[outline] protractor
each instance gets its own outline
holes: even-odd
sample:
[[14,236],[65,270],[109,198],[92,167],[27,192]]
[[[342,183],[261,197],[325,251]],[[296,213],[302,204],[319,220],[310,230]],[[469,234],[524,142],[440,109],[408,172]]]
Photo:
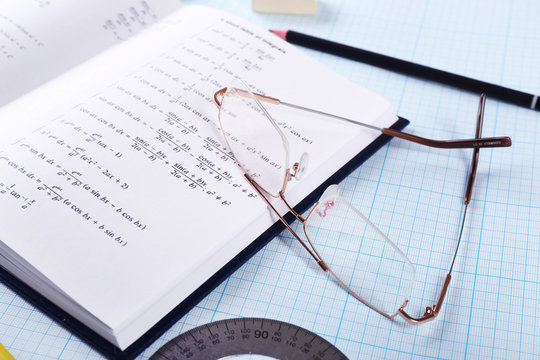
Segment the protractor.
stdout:
[[346,360],[347,358],[343,353],[328,341],[308,330],[295,325],[280,321],[261,318],[234,318],[214,322],[194,328],[174,338],[158,350],[150,359],[155,360],[211,360],[237,358],[241,355],[252,355],[254,359],[260,359],[329,360]]

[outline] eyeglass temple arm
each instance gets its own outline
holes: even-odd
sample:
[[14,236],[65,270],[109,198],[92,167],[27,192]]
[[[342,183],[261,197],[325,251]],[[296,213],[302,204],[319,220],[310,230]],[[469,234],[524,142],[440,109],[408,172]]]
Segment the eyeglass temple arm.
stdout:
[[[437,140],[425,138],[388,128],[381,128],[354,120],[331,114],[301,106],[280,101],[279,99],[267,96],[261,94],[253,93],[254,97],[261,101],[274,104],[279,104],[298,109],[328,116],[337,119],[345,121],[376,130],[380,131],[384,134],[396,137],[430,147],[451,149],[452,148],[480,148],[507,147],[513,145],[511,140],[508,136],[470,139],[442,140]],[[214,101],[219,108],[221,105],[221,100],[228,88],[224,88],[217,91],[214,95]],[[237,93],[246,97],[250,96],[246,90],[236,88]]]
[[[467,206],[470,201],[473,187],[476,175],[479,157],[479,150],[480,149],[476,148],[473,150],[473,154],[471,162],[471,167],[466,190],[465,198],[464,202]],[[486,94],[481,94],[478,109],[476,130],[475,134],[475,138],[481,138],[482,134],[483,123],[485,104],[486,98]]]
[[466,139],[444,140],[436,140],[424,138],[389,128],[383,128],[381,133],[396,137],[423,145],[436,148],[452,149],[463,148],[483,148],[504,147],[508,147],[512,145],[512,142],[510,138],[506,136],[500,137],[492,137],[476,139]]
[[[479,148],[474,148],[471,165],[464,201],[465,206],[458,241],[450,269],[446,277],[443,287],[436,305],[431,307],[427,307],[423,316],[419,318],[411,317],[404,309],[408,302],[408,299],[399,310],[399,314],[408,322],[412,324],[418,324],[430,321],[437,317],[445,298],[451,278],[451,274],[459,247],[463,231],[467,209],[469,203],[472,195],[472,191],[475,179],[479,157]],[[475,138],[480,138],[482,134],[484,111],[485,107],[486,95],[481,93],[478,109]]]

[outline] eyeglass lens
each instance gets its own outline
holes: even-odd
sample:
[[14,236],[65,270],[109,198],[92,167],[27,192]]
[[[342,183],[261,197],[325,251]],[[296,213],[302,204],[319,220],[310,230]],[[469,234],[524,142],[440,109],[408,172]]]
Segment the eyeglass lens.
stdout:
[[378,229],[367,218],[340,196],[332,196],[321,201],[310,213],[305,224],[305,232],[316,251],[329,268],[333,274],[363,302],[378,311],[390,316],[395,314],[408,297],[411,291],[415,275],[414,267],[401,251]]
[[222,99],[219,115],[221,127],[228,145],[236,160],[243,170],[255,180],[260,187],[273,196],[277,196],[283,186],[288,166],[288,145],[272,119],[266,111],[244,85],[238,81],[228,88]]

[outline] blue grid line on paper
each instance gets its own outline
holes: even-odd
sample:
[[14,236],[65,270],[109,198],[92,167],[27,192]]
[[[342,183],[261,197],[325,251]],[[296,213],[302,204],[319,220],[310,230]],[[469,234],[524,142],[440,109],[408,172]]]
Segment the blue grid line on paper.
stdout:
[[[496,342],[495,337],[493,337],[491,358],[493,358],[494,357],[495,345]],[[505,41],[504,44],[505,51],[502,53],[506,55],[506,50],[508,41]],[[505,71],[504,66],[501,70],[501,81],[502,79]],[[499,294],[497,294],[497,309],[499,306]],[[496,312],[495,315],[495,323],[497,322],[497,318],[498,312]],[[500,277],[502,269],[499,273],[499,286],[500,284]],[[510,171],[511,173],[512,171],[512,166],[511,164]],[[497,112],[498,114],[499,107],[498,105],[497,108]],[[498,117],[496,115],[496,121],[498,121]],[[495,128],[497,128],[497,123],[495,123]],[[510,20],[507,25],[510,26]],[[490,162],[491,164],[492,157],[490,158]],[[505,218],[505,225],[506,223],[506,216]],[[476,283],[476,277],[475,279],[475,285]],[[466,347],[466,352],[464,353],[467,353],[467,349]],[[493,155],[493,152],[490,154]],[[486,188],[486,192],[487,194],[487,190]],[[485,206],[484,204],[484,208],[485,210]],[[503,234],[503,238],[504,240],[504,236]],[[502,261],[502,257],[501,255],[501,259]]]
[[[495,349],[496,342],[495,337],[493,338],[492,347],[492,351],[491,355],[493,358]],[[497,308],[499,308],[499,305],[500,295],[498,292],[497,297]],[[499,286],[500,284],[500,276],[502,271],[502,267],[499,272]],[[495,323],[497,323],[497,318],[498,312],[496,312],[495,315]],[[507,216],[505,216],[505,217],[504,221],[506,225]],[[510,172],[512,172],[512,166],[510,166]],[[492,158],[491,156],[490,161],[491,163]],[[504,239],[504,234],[503,236],[503,241]],[[502,260],[502,255],[501,257],[501,262]],[[497,118],[496,118],[497,120],[499,119]],[[493,154],[494,153],[490,154],[493,155]],[[484,207],[485,209],[485,204]]]
[[[390,322],[349,299],[317,266],[289,234],[283,233],[222,284],[139,357],[145,360],[161,345],[179,333],[213,320],[238,316],[264,316],[292,322],[316,332],[336,345],[351,358],[534,358],[540,355],[540,319],[535,310],[540,307],[540,169],[537,161],[538,113],[488,99],[484,134],[512,136],[513,148],[481,151],[479,174],[449,292],[442,312],[435,322],[418,327],[403,326],[399,321]],[[527,2],[469,2],[462,0],[450,4],[419,1],[404,4],[387,0],[372,2],[337,0],[319,0],[319,13],[314,16],[268,15],[252,13],[247,1],[191,0],[187,4],[208,4],[243,17],[265,28],[291,28],[413,61],[531,92],[540,93],[540,70],[536,64],[540,58],[540,26],[536,20],[540,5]],[[417,286],[412,292],[410,305],[418,314],[437,297],[453,248],[461,210],[459,206],[471,153],[424,150],[396,139],[356,170],[341,184],[345,196],[389,236],[411,258],[418,272]],[[305,50],[309,55],[351,80],[387,97],[401,115],[412,121],[408,131],[436,138],[469,137],[473,132],[477,97],[457,90],[316,52]],[[101,359],[100,355],[26,303],[0,284],[0,341],[18,358]]]

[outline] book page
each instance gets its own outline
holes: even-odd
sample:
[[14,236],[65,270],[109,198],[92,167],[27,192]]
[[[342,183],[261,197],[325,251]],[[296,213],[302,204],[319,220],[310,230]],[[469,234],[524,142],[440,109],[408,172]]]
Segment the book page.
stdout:
[[[185,7],[157,25],[66,75],[61,82],[49,85],[0,114],[0,132],[16,131],[20,125],[16,110],[44,100],[43,94],[73,87],[89,76],[100,76],[95,70],[105,63],[123,76],[107,78],[109,85],[89,98],[73,103],[70,109],[52,119],[41,119],[45,124],[10,145],[4,141],[0,155],[0,204],[2,211],[0,240],[9,251],[17,254],[37,272],[60,288],[66,295],[64,301],[73,300],[117,333],[119,347],[125,347],[140,335],[277,220],[244,178],[221,136],[212,95],[236,77],[243,79],[256,91],[306,106],[368,122],[378,126],[389,126],[396,118],[385,100],[339,77],[268,32],[255,29],[243,22],[207,8]],[[291,204],[297,203],[381,133],[273,105],[268,107],[291,143],[291,160],[296,161],[304,151],[310,154],[310,165],[304,180],[290,184]]]
[[0,89],[0,107],[74,66],[108,48],[125,40],[151,24],[156,22],[180,6],[179,2],[174,0],[121,0],[109,1],[103,0],[91,1],[51,0],[20,0],[16,1],[2,0],[0,4],[0,78],[2,82]]

